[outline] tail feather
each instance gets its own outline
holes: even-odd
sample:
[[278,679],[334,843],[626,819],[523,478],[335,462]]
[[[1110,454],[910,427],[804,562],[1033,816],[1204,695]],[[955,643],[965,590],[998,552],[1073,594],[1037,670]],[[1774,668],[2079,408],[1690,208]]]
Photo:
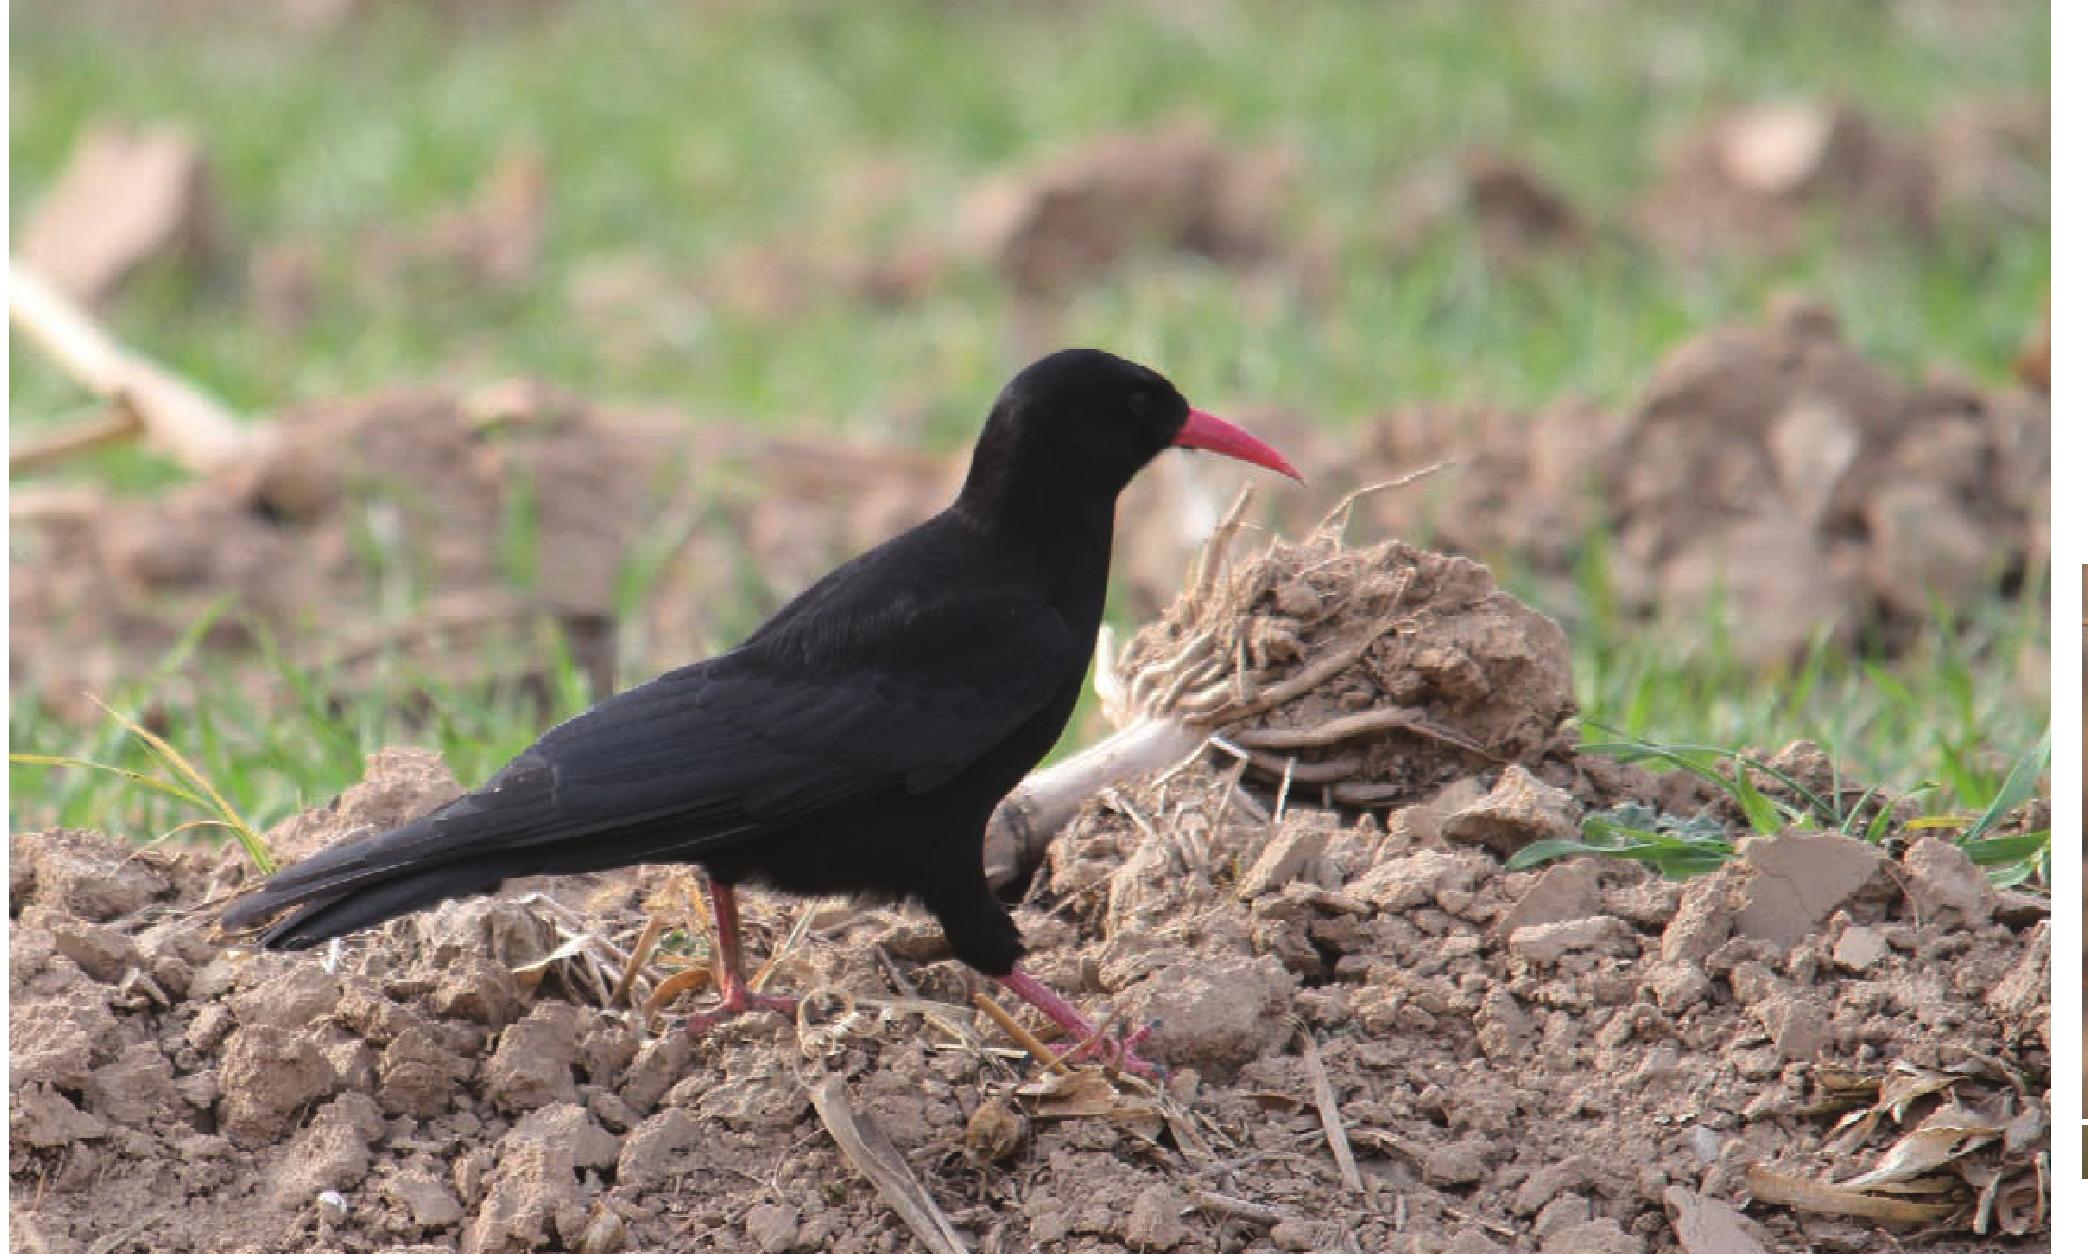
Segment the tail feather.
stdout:
[[477,793],[460,798],[400,827],[342,842],[280,872],[227,907],[220,916],[221,926],[232,932],[260,929],[257,940],[273,950],[304,948],[452,898],[492,890],[507,878],[534,873],[546,857],[546,847],[488,847],[487,837],[497,837],[506,815],[481,807]]
[[229,931],[257,931],[260,944],[275,949],[304,948],[449,899],[492,890],[506,879],[545,873],[571,874],[645,862],[683,860],[754,831],[757,824],[670,813],[577,817],[563,811],[554,800],[550,770],[527,753],[485,786],[394,829],[345,841],[281,871],[224,910],[219,921]]
[[[269,949],[302,950],[447,900],[494,890],[513,870],[506,866],[488,866],[481,862],[463,862],[441,867],[415,869],[388,880],[306,898],[289,914],[270,923],[258,936],[259,943]],[[265,917],[270,911],[263,909],[252,912],[250,918]],[[225,917],[228,925],[236,924],[229,910]],[[277,911],[289,903],[277,903]]]

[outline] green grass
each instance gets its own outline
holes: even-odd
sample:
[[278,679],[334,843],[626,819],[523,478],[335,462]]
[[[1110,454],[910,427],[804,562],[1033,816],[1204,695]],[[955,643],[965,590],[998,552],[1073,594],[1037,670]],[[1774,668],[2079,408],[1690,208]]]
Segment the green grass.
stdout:
[[[1189,6],[686,4],[601,1],[456,30],[404,3],[324,39],[288,40],[265,29],[91,16],[65,5],[22,6],[13,13],[13,212],[32,206],[90,119],[179,120],[206,141],[234,235],[245,242],[309,239],[323,255],[316,318],[296,333],[256,324],[235,262],[212,276],[149,275],[111,311],[118,334],[252,412],[423,377],[476,381],[527,372],[603,398],[672,402],[701,420],[883,434],[893,413],[922,413],[921,439],[960,443],[1016,359],[1012,302],[990,276],[974,273],[897,309],[826,300],[780,324],[712,308],[656,343],[576,314],[571,283],[596,257],[635,254],[674,287],[750,241],[819,236],[858,248],[939,231],[981,175],[1097,133],[1198,112],[1234,141],[1284,143],[1298,154],[1298,228],[1361,242],[1391,214],[1386,190],[1416,164],[1480,146],[1524,157],[1598,219],[1612,219],[1652,174],[1661,141],[1725,103],[1795,93],[1851,98],[1907,129],[1964,97],[2048,90],[2047,9],[2023,2],[1986,24],[1942,33],[1904,26],[1884,4],[1216,4]],[[1399,261],[1352,241],[1331,300],[1244,299],[1238,277],[1189,260],[1143,262],[1077,292],[1063,313],[1063,336],[1151,359],[1209,407],[1276,401],[1340,429],[1416,399],[1470,399],[1531,406],[1570,392],[1621,405],[1664,353],[1699,328],[1757,315],[1768,293],[1798,287],[1825,294],[1860,347],[1911,373],[1939,361],[1999,379],[2049,288],[2049,231],[1974,232],[1953,224],[1937,239],[1839,247],[1827,232],[1797,256],[1686,273],[1610,244],[1503,272],[1457,228]],[[1938,810],[1979,810],[2045,728],[2043,597],[1962,607],[1889,667],[1823,650],[1805,667],[1765,682],[1713,651],[1686,657],[1599,614],[1600,597],[1556,609],[1574,622],[1582,700],[1590,716],[1650,740],[1771,748],[1800,735],[1826,743],[1866,779],[1903,791],[1929,781]],[[548,709],[517,698],[434,692],[432,722],[401,715],[412,677],[343,710],[312,696],[288,719],[262,714],[247,680],[189,667],[202,699],[169,711],[163,730],[249,816],[264,823],[355,779],[363,751],[405,737],[443,747],[463,776],[477,777],[580,697],[564,684]],[[428,282],[375,292],[359,277],[358,240],[369,230],[419,221],[462,199],[505,150],[538,151],[552,174],[552,209],[544,265],[518,290],[489,294]],[[65,820],[146,834],[180,822],[158,800],[91,773],[13,769],[16,823]],[[80,738],[21,701],[10,712],[14,748],[149,766],[123,733]],[[9,399],[24,428],[77,418],[86,398],[32,354],[16,352]],[[122,451],[73,469],[145,491],[174,473],[141,453]],[[868,202],[856,189],[878,168],[901,170],[891,195]],[[520,517],[509,532],[518,568],[532,539]],[[143,710],[152,693],[105,693],[119,709]]]

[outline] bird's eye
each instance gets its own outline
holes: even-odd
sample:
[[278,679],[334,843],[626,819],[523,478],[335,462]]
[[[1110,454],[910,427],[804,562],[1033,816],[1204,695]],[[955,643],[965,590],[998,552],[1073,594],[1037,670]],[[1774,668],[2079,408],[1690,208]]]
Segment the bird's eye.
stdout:
[[1128,403],[1131,414],[1140,419],[1150,419],[1155,413],[1155,398],[1151,392],[1141,389],[1131,393]]

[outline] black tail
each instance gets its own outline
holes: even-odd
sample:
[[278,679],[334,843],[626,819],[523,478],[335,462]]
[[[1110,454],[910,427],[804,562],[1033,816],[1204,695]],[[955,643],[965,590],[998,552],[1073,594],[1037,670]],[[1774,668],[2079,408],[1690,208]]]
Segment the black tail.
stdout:
[[437,817],[458,818],[459,803],[454,803],[399,828],[346,841],[275,875],[252,892],[232,903],[221,915],[221,924],[232,932],[260,929],[256,940],[270,949],[302,949],[450,899],[492,890],[508,878],[532,873],[543,849],[444,850],[433,827]]
[[221,922],[229,929],[247,929],[278,915],[255,937],[263,947],[282,950],[303,949],[451,899],[491,891],[513,875],[528,873],[511,868],[511,859],[492,858],[467,861],[429,868],[404,868],[392,877],[362,882],[346,889],[277,889],[272,881],[226,910]]
[[221,923],[228,931],[258,931],[258,943],[272,949],[302,949],[453,898],[491,891],[507,879],[540,874],[572,874],[649,862],[690,860],[709,848],[754,830],[750,823],[692,822],[673,811],[610,816],[575,814],[558,804],[549,767],[533,752],[526,752],[483,787],[395,829],[342,842],[276,874],[223,911]]

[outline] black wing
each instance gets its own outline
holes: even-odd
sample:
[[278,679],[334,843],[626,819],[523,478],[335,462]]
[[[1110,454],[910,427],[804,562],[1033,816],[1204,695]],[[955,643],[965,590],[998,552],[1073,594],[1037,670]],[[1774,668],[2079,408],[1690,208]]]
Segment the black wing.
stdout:
[[815,629],[816,640],[764,635],[730,654],[668,674],[608,701],[546,734],[532,751],[550,768],[557,808],[573,820],[614,824],[667,817],[726,830],[779,825],[895,790],[922,793],[956,776],[1046,707],[1087,653],[1042,596],[1013,596],[1005,589],[954,589],[928,595],[889,592],[873,612]]
[[[497,880],[555,863],[576,869],[548,847],[592,837],[640,834],[646,858],[694,856],[767,830],[896,791],[923,793],[961,773],[1042,710],[1085,665],[1091,642],[1080,641],[1042,593],[1012,578],[982,578],[976,566],[897,561],[904,553],[887,547],[843,567],[791,603],[740,649],[663,675],[609,699],[551,730],[480,789],[400,828],[328,849],[275,877],[224,915],[228,926],[243,926],[302,902],[342,902],[344,895],[408,876],[455,868],[449,879]],[[446,883],[440,895],[399,890],[399,902],[434,900],[459,891]],[[335,908],[335,921],[365,913]]]

